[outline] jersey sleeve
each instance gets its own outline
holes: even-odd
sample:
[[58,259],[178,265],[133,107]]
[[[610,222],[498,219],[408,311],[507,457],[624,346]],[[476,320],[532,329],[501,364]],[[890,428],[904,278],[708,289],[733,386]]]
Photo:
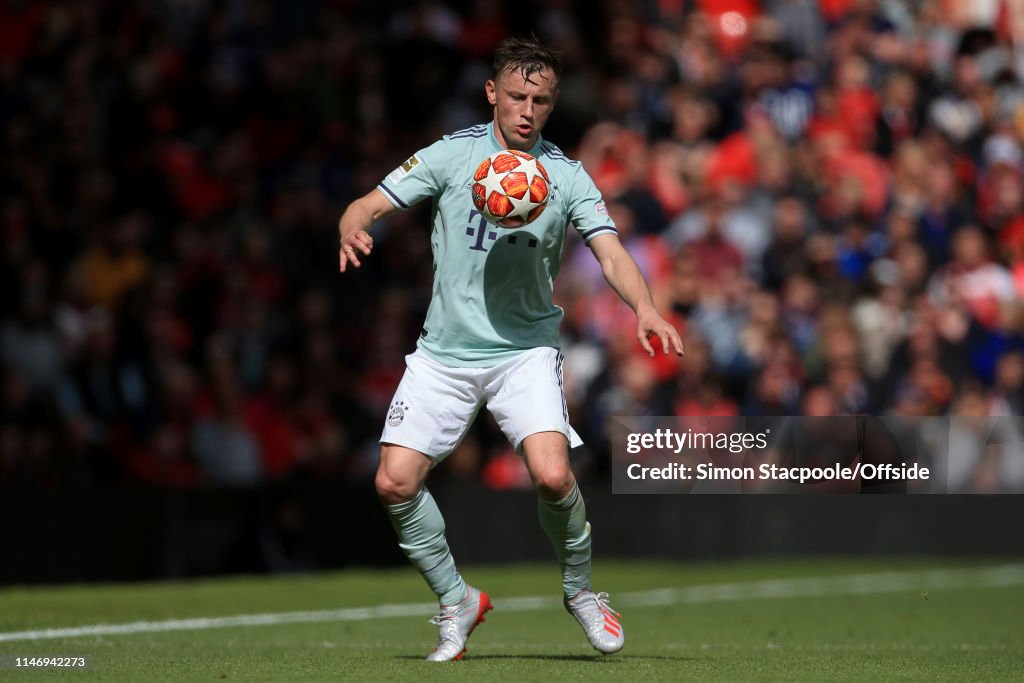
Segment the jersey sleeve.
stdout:
[[573,180],[569,209],[569,220],[582,237],[584,241],[588,242],[596,236],[607,233],[617,234],[617,230],[598,189],[589,175],[580,167]]
[[447,141],[442,139],[429,146],[418,151],[384,178],[377,187],[395,207],[404,210],[429,197],[437,196],[442,193],[447,182]]

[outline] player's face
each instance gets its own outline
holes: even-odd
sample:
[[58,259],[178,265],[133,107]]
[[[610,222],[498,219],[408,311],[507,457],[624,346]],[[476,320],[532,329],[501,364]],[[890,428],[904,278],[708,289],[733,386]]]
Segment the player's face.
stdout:
[[557,81],[553,72],[547,68],[526,77],[519,71],[515,70],[502,72],[496,80],[488,80],[485,89],[489,103],[494,107],[495,131],[498,141],[506,148],[527,151],[536,143],[538,137],[553,109],[557,95]]

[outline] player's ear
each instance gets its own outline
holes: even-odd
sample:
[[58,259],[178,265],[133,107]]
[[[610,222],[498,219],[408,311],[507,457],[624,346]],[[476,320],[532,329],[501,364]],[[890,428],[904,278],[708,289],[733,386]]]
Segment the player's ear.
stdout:
[[492,106],[496,105],[497,98],[496,93],[496,85],[494,80],[488,80],[485,84],[485,91],[489,104]]

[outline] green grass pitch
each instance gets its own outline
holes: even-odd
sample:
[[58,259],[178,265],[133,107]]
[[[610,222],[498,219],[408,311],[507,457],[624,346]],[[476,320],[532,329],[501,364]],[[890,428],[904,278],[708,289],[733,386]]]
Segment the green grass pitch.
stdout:
[[[1024,676],[1024,564],[1015,561],[837,560],[812,559],[774,562],[746,561],[717,565],[606,561],[595,564],[595,587],[612,592],[612,605],[622,611],[627,647],[617,655],[603,657],[591,649],[559,601],[556,566],[464,567],[466,579],[491,593],[496,609],[473,635],[465,661],[432,665],[421,660],[434,646],[437,628],[428,625],[430,592],[413,570],[349,571],[298,576],[248,577],[173,583],[0,589],[0,657],[44,655],[90,655],[93,667],[83,670],[0,669],[0,680],[121,681],[551,680],[848,681],[1022,680]],[[24,631],[83,628],[54,637],[26,639]],[[94,626],[137,624],[115,634]],[[215,620],[257,614],[231,623]]]

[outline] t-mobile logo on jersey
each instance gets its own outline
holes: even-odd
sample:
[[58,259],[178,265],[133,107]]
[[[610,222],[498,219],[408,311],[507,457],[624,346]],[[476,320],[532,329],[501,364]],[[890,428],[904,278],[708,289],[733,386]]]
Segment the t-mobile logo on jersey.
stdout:
[[[488,223],[478,211],[472,209],[469,214],[466,235],[471,238],[475,237],[475,243],[468,247],[473,250],[486,252],[484,239],[492,242],[498,240],[498,228]],[[506,237],[508,244],[517,245],[521,235],[513,234]],[[537,239],[531,237],[524,242],[528,248],[535,248],[539,245]]]

